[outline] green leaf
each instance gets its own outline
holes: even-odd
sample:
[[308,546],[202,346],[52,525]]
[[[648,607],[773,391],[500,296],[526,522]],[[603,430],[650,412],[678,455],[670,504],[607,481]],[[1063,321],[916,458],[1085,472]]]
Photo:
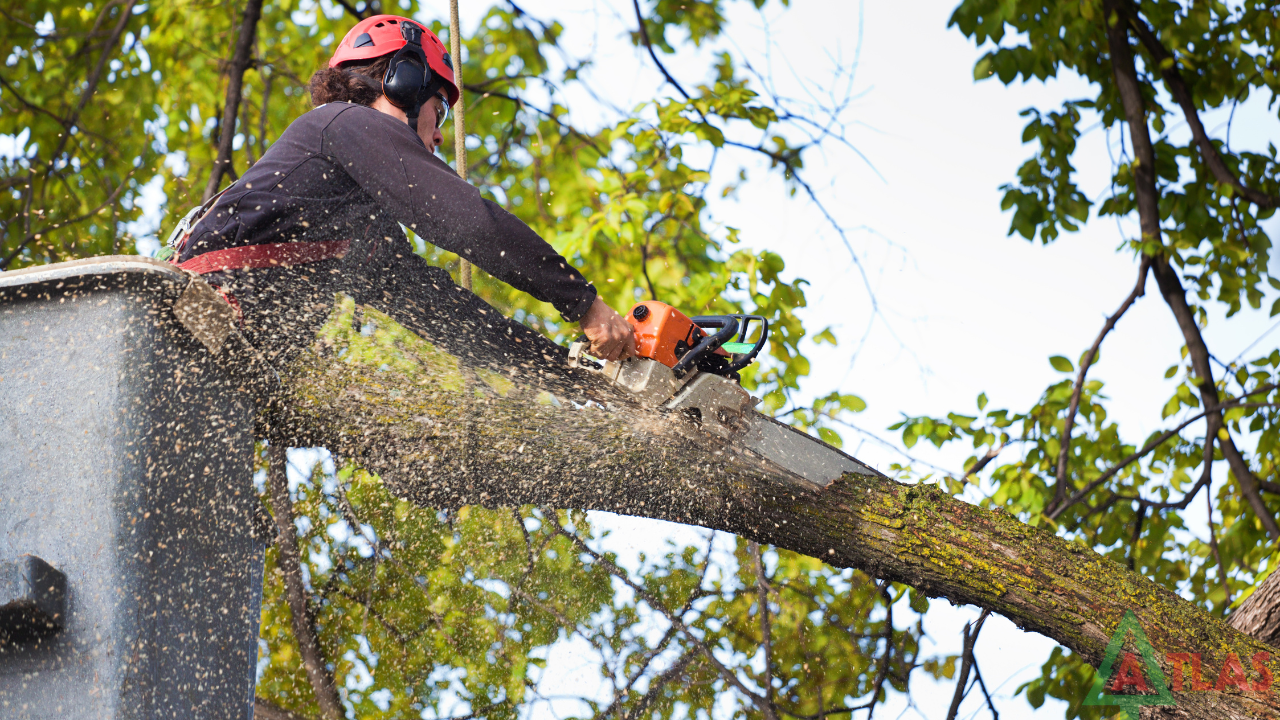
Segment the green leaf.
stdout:
[[1075,369],[1072,363],[1065,357],[1056,355],[1049,358],[1050,363],[1054,369],[1060,372],[1071,372]]
[[842,448],[842,438],[832,429],[825,427],[818,428],[818,433],[821,440],[834,447],[838,448]]

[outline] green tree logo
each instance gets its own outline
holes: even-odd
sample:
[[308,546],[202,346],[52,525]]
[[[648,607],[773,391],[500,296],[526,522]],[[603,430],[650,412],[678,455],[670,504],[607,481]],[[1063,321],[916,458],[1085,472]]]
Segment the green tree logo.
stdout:
[[[1176,705],[1152,647],[1133,612],[1127,610],[1105,651],[1103,664],[1098,670],[1094,684],[1082,704],[1120,706],[1122,715],[1130,720],[1139,720],[1139,707],[1144,706],[1161,706]],[[1122,650],[1126,635],[1131,632],[1140,655]],[[1113,674],[1118,659],[1119,666]]]

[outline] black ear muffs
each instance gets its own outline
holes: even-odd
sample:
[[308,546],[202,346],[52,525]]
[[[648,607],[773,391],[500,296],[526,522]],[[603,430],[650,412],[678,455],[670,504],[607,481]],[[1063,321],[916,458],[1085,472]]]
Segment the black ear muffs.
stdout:
[[406,42],[391,59],[383,79],[383,93],[392,104],[407,112],[411,126],[416,126],[416,121],[421,107],[430,97],[429,88],[436,83],[421,45],[421,29],[415,25],[401,21],[400,26],[402,36]]

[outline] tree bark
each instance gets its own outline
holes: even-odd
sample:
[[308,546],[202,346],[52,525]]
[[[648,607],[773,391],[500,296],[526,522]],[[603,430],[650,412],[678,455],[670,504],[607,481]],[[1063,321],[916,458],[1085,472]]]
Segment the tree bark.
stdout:
[[1266,643],[1280,647],[1280,573],[1274,573],[1250,594],[1229,618],[1229,624],[1236,629]]
[[[514,333],[508,363],[446,350],[457,338],[422,339],[370,307],[359,312],[350,300],[337,308],[314,342],[281,373],[283,389],[267,424],[275,441],[323,446],[376,472],[392,490],[428,507],[539,505],[612,511],[723,530],[911,586],[932,596],[991,609],[1024,628],[1053,638],[1096,666],[1125,611],[1133,611],[1162,659],[1170,652],[1201,653],[1206,667],[1219,668],[1229,652],[1244,660],[1273,648],[1234,629],[1169,590],[1084,547],[998,511],[989,511],[958,500],[932,485],[903,485],[879,474],[847,475],[820,486],[801,481],[757,458],[705,434],[681,417],[650,412],[612,394],[593,374],[563,368],[563,350],[533,335]],[[1229,690],[1221,693],[1182,693],[1177,710],[1186,717],[1253,719],[1280,711],[1280,697]]]
[[252,51],[258,22],[261,15],[263,0],[247,0],[243,13],[236,44],[229,66],[229,82],[222,116],[217,155],[201,201],[208,202],[217,192],[223,176],[231,167],[233,142],[238,111],[242,96],[244,72],[252,65]]

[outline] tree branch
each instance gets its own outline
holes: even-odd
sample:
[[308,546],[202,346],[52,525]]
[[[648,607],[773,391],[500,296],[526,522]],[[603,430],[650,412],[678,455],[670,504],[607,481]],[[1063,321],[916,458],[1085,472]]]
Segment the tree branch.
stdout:
[[[819,483],[802,482],[677,418],[628,404],[596,375],[564,367],[564,350],[450,286],[427,286],[401,292],[394,309],[404,326],[383,318],[377,333],[394,333],[394,360],[379,338],[367,338],[351,330],[353,304],[344,303],[321,333],[325,340],[303,348],[281,372],[281,395],[263,420],[264,428],[290,445],[323,446],[379,475],[389,490],[424,507],[539,505],[626,513],[715,529],[862,571],[884,581],[905,583],[930,596],[992,609],[1024,628],[1050,636],[1089,662],[1098,663],[1124,612],[1134,611],[1152,643],[1166,652],[1197,652],[1206,645],[1247,658],[1269,647],[1229,628],[1174,592],[1042,527],[1031,527],[1012,516],[959,501],[935,486],[900,484],[868,469]],[[1254,718],[1280,704],[1280,697],[1189,694],[1178,706],[1192,718]],[[473,377],[498,370],[512,390],[501,390]],[[699,634],[677,616],[671,622],[683,636]],[[641,584],[636,597],[647,604],[652,597]],[[410,309],[420,304],[431,311],[421,319]],[[710,669],[734,684],[709,658]],[[454,460],[465,447],[466,464]]]
[[665,79],[687,100],[691,99],[690,95],[670,73],[658,57],[652,45],[644,20],[638,0],[632,0],[635,14],[639,27],[640,36],[651,58]]
[[679,657],[669,668],[650,681],[649,687],[646,693],[626,715],[624,720],[637,720],[643,717],[650,704],[654,701],[667,684],[679,677],[696,658],[699,653],[698,648],[692,648]]
[[286,590],[286,599],[291,611],[294,634],[307,676],[323,716],[329,720],[341,720],[346,716],[332,676],[329,670],[311,620],[306,590],[302,580],[301,563],[287,478],[287,449],[283,443],[272,443],[269,448],[269,461],[268,476],[274,514],[278,531],[278,566],[283,574]]
[[[1223,609],[1230,607],[1232,600],[1227,574],[1227,568],[1222,559],[1217,540],[1215,527],[1212,516],[1214,510],[1212,492],[1206,494],[1207,516],[1207,521],[1209,533],[1210,546],[1218,571],[1218,578],[1224,593],[1224,599],[1221,605]],[[1210,463],[1212,459],[1212,446],[1208,444],[1205,462]]]
[[1237,175],[1226,165],[1221,155],[1208,136],[1199,116],[1186,82],[1178,68],[1178,64],[1140,15],[1136,6],[1126,1],[1121,6],[1126,18],[1153,61],[1153,69],[1158,69],[1170,94],[1180,107],[1191,131],[1206,165],[1218,181],[1233,188],[1243,198],[1263,209],[1280,207],[1280,197],[1269,195],[1244,185]]
[[984,609],[975,623],[966,623],[963,629],[963,641],[962,664],[961,669],[946,720],[955,720],[961,703],[967,694],[969,675],[975,663],[974,654],[974,648],[978,635],[991,611]]
[[[0,262],[0,271],[6,270],[10,265],[32,241],[42,238],[49,233],[84,221],[96,215],[115,201],[128,186],[127,180],[136,171],[135,167],[101,204],[88,212],[76,217],[66,220],[49,224],[33,232],[28,232],[24,239],[4,258]],[[25,214],[29,217],[30,196],[33,192],[28,185],[27,210]]]
[[548,516],[553,526],[558,533],[572,541],[581,551],[588,554],[599,564],[633,590],[640,599],[660,613],[687,638],[690,643],[694,644],[717,670],[720,675],[761,711],[762,715],[768,720],[778,720],[771,704],[745,686],[733,671],[723,665],[714,655],[711,649],[701,638],[697,637],[682,619],[672,612],[646,589],[632,580],[628,574],[607,558],[594,551],[577,535],[566,530],[553,513]]
[[61,134],[58,144],[49,157],[46,175],[53,170],[55,161],[62,153],[71,137],[70,128],[76,125],[84,109],[95,92],[111,53],[123,33],[138,0],[129,0],[122,9],[120,17],[105,45],[94,68],[87,79],[85,86],[72,113],[65,119],[64,126],[69,130]]
[[776,710],[774,699],[773,676],[773,656],[771,622],[768,595],[769,590],[759,544],[754,542],[749,542],[749,548],[756,566],[757,584],[757,601],[764,659],[764,669],[763,673],[765,689],[765,703]]
[[236,121],[242,96],[244,74],[253,62],[252,53],[257,26],[261,13],[263,0],[246,0],[237,40],[229,67],[229,82],[221,122],[221,129],[217,154],[210,177],[203,194],[202,202],[207,202],[217,193],[224,173],[231,169],[233,140],[236,133]]
[[1114,314],[1108,318],[1094,342],[1085,355],[1081,362],[1065,419],[1060,450],[1057,461],[1054,497],[1049,506],[1050,511],[1065,500],[1067,484],[1067,467],[1074,424],[1082,394],[1082,390],[1088,371],[1096,358],[1102,342],[1123,315],[1137,300],[1145,294],[1145,284],[1150,264],[1149,258],[1143,257],[1140,262],[1139,275],[1136,285]]
[[[1162,296],[1172,312],[1181,331],[1198,380],[1198,387],[1206,408],[1217,408],[1219,400],[1210,362],[1210,355],[1193,313],[1186,300],[1184,288],[1177,273],[1164,254],[1158,192],[1155,176],[1155,155],[1150,138],[1142,95],[1125,25],[1119,22],[1124,13],[1123,0],[1104,0],[1103,6],[1113,73],[1127,120],[1134,149],[1133,175],[1140,225],[1144,241],[1161,244],[1161,255],[1151,257],[1151,266]],[[1221,447],[1242,492],[1273,541],[1280,541],[1280,527],[1259,494],[1257,480],[1227,432],[1220,440]]]

